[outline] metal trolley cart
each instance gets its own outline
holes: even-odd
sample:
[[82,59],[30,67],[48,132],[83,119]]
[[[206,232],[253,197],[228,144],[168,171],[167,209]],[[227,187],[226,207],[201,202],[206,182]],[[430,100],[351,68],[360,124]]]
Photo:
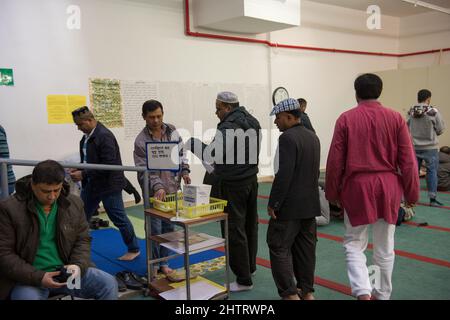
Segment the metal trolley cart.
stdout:
[[[144,295],[149,295],[153,292],[160,292],[171,289],[168,287],[162,288],[154,279],[153,264],[161,261],[165,261],[180,256],[184,256],[184,266],[186,278],[186,296],[187,300],[191,300],[191,285],[190,262],[190,255],[198,252],[217,248],[224,247],[225,251],[225,286],[226,290],[216,295],[211,299],[215,300],[228,299],[229,295],[229,270],[228,225],[228,216],[225,212],[216,213],[187,220],[173,220],[173,213],[160,211],[154,208],[145,210],[145,224],[147,260],[148,288],[145,288]],[[165,240],[159,236],[152,236],[151,231],[151,219],[157,218],[180,227],[184,232],[184,252],[157,259],[152,259],[152,242],[162,243]],[[196,250],[190,250],[189,245],[190,228],[214,222],[224,222],[224,238],[221,243],[209,246]]]

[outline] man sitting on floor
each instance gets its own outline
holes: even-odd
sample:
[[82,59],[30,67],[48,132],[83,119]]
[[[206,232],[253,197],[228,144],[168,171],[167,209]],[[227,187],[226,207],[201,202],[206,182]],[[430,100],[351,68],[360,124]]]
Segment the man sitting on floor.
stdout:
[[439,158],[438,181],[438,190],[441,191],[450,191],[450,147],[446,146],[445,146],[440,149]]
[[[19,180],[16,184],[16,193],[0,203],[0,299],[23,300],[46,300],[50,295],[67,294],[85,299],[113,300],[117,299],[118,292],[117,283],[114,277],[98,269],[91,267],[89,226],[86,220],[81,199],[69,193],[69,186],[64,180],[65,173],[63,168],[59,163],[52,160],[47,160],[40,163],[35,167],[31,176],[27,176]],[[61,271],[54,271],[64,265],[71,276],[68,280],[59,282],[55,277],[59,276]]]

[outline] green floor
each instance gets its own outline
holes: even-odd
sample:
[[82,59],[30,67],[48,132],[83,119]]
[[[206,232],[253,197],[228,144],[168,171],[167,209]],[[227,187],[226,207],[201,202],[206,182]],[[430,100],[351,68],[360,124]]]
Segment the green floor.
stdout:
[[[426,222],[431,226],[436,226],[448,228],[448,230],[438,230],[408,225],[402,225],[396,229],[396,243],[395,247],[397,251],[393,276],[393,289],[392,299],[450,299],[450,210],[441,208],[433,208],[419,205],[416,209],[416,216],[413,221],[417,223]],[[353,299],[348,294],[348,281],[342,244],[339,240],[344,234],[343,221],[333,219],[329,225],[318,228],[319,237],[317,246],[316,285],[316,295],[318,299],[330,300]],[[259,265],[254,282],[254,289],[248,292],[232,293],[230,298],[234,300],[251,299],[260,299],[264,300],[279,299],[272,277],[270,269]],[[139,237],[144,238],[143,206],[136,206],[127,209],[128,214],[134,225]],[[269,260],[269,254],[265,239],[267,230],[267,224],[259,223],[259,242],[258,257],[265,260]],[[219,235],[219,226],[215,222],[197,228],[198,231],[204,232],[214,235]],[[259,219],[269,220],[266,211],[267,199],[258,198]],[[207,278],[223,284],[224,278],[224,271],[209,272]],[[266,196],[270,193],[271,184],[262,182],[259,186],[259,195]],[[439,193],[438,197],[446,206],[450,206],[450,194]],[[426,191],[421,193],[421,202],[428,202]],[[372,253],[369,249],[366,254],[370,263]],[[331,235],[333,240],[329,239]]]

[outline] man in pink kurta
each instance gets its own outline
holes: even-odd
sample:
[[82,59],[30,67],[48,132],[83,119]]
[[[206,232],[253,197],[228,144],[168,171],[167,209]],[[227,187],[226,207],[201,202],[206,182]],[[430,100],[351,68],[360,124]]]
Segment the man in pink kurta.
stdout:
[[[348,272],[353,294],[360,299],[367,299],[373,295],[378,299],[389,299],[392,289],[391,278],[394,261],[394,235],[398,212],[402,198],[412,207],[419,199],[419,185],[417,164],[409,132],[405,121],[399,113],[384,107],[377,100],[382,90],[382,81],[377,75],[366,74],[356,78],[355,85],[358,106],[342,114],[336,122],[334,135],[329,152],[326,171],[326,197],[330,202],[339,204],[345,211],[346,234],[344,240]],[[373,287],[370,281],[364,253],[368,243],[368,225],[372,225],[374,250],[373,260],[375,277],[380,276]]]

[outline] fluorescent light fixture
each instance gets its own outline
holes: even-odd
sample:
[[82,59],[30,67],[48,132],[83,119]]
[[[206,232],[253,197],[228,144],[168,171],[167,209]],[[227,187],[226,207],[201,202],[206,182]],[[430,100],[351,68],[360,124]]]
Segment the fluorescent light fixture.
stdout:
[[421,6],[430,9],[442,12],[450,15],[450,9],[448,9],[435,5],[423,1],[413,0],[402,0],[402,1],[413,4],[416,6]]

